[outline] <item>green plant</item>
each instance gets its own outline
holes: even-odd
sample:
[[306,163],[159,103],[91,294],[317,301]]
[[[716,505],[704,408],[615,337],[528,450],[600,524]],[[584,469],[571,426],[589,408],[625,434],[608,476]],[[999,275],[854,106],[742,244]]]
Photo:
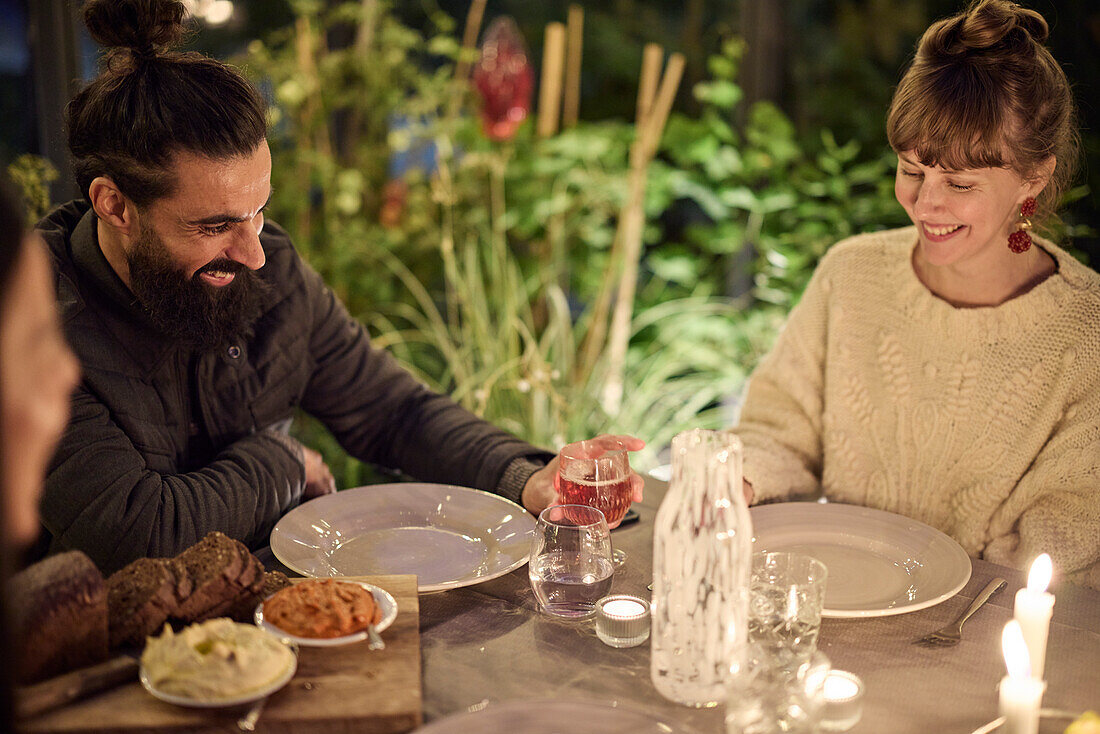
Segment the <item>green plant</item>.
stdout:
[[7,172],[12,181],[21,190],[28,221],[37,223],[52,207],[49,191],[49,184],[58,179],[59,173],[50,161],[44,158],[30,154],[23,154],[14,159],[7,167]]
[[[590,369],[580,360],[580,347],[591,324],[589,312],[574,313],[567,288],[572,282],[584,285],[590,274],[570,279],[572,258],[561,247],[540,258],[516,257],[508,236],[512,230],[506,199],[504,154],[497,152],[474,160],[465,158],[458,171],[439,176],[453,184],[467,176],[483,183],[490,206],[485,231],[452,225],[442,233],[439,252],[445,276],[441,303],[397,256],[387,256],[386,264],[415,297],[415,304],[394,303],[373,317],[378,343],[390,349],[433,388],[447,392],[471,410],[537,444],[552,447],[603,431],[624,431],[647,438],[651,449],[635,463],[644,467],[676,432],[689,425],[721,425],[729,420],[722,412],[722,401],[737,390],[745,376],[736,312],[727,300],[708,298],[677,299],[643,310],[633,324],[634,341],[625,365],[629,388],[618,412],[609,415],[601,403],[605,365],[600,361]],[[468,221],[457,209],[462,198],[441,191],[446,222]],[[611,270],[604,266],[601,278],[614,277]]]
[[[302,2],[294,31],[250,48],[249,65],[275,91],[272,218],[288,226],[305,255],[373,334],[376,345],[389,349],[420,379],[487,419],[536,444],[551,447],[601,432],[629,432],[650,442],[636,465],[645,468],[675,433],[692,426],[717,427],[730,423],[729,407],[829,243],[869,225],[893,224],[901,210],[889,204],[890,160],[880,156],[861,161],[857,145],[838,145],[826,133],[812,148],[797,140],[791,122],[774,106],[755,104],[741,127],[734,127],[741,95],[735,81],[742,44],[731,40],[710,63],[711,78],[695,88],[702,111],[698,116],[673,115],[646,187],[644,243],[624,371],[626,390],[620,405],[611,406],[602,399],[607,367],[603,359],[582,359],[582,345],[601,317],[590,306],[615,275],[610,254],[626,192],[633,125],[618,121],[584,122],[547,140],[535,137],[528,123],[510,142],[492,143],[481,135],[467,98],[450,81],[460,50],[443,20],[428,39],[400,26],[382,1],[368,0],[322,12]],[[322,451],[343,485],[363,482],[364,467],[347,459],[317,424],[306,423],[298,435]],[[436,151],[434,171],[410,171],[395,190],[385,161],[419,143]],[[725,297],[726,272],[741,251],[755,254],[746,264],[755,282],[754,293],[735,299]],[[687,201],[706,215],[679,235],[662,226],[662,217]],[[398,214],[382,226],[385,190],[400,191]],[[351,40],[347,49],[326,47],[335,27]],[[370,64],[354,49],[370,42]],[[417,70],[430,59],[435,71]]]
[[670,164],[657,179],[671,197],[691,199],[705,215],[707,220],[686,230],[686,243],[708,268],[725,272],[737,256],[751,268],[755,301],[788,309],[796,302],[821,256],[834,242],[862,231],[906,224],[908,220],[893,196],[893,170],[897,161],[890,150],[864,157],[857,141],[839,145],[828,130],[822,132],[817,141],[801,142],[788,118],[772,104],[760,101],[747,111],[745,124],[739,129],[729,122],[737,116],[743,95],[735,82],[744,42],[733,38],[723,44],[722,52],[710,60],[711,79],[696,86],[694,93],[703,106],[700,117],[673,116],[662,145]]

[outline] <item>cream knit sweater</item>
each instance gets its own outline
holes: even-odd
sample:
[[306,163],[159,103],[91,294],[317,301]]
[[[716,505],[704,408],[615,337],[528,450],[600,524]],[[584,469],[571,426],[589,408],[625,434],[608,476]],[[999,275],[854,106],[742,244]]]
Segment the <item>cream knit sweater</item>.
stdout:
[[770,354],[759,364],[749,383],[738,430],[745,444],[745,475],[753,482],[758,500],[825,496],[832,500],[883,509],[923,521],[954,537],[970,555],[1023,569],[1037,553],[1048,552],[1067,580],[1100,589],[1100,276],[1045,240],[1040,245],[1058,261],[1058,271],[1031,291],[994,308],[956,308],[930,293],[916,277],[909,259],[918,235],[910,228],[853,237],[834,246],[823,259]]

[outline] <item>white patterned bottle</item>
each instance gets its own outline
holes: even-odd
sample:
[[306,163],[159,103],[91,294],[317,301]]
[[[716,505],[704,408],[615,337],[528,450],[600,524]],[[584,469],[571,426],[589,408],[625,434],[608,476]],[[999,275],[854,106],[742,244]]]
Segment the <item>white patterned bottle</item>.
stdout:
[[730,665],[744,652],[747,636],[752,531],[751,520],[742,490],[742,442],[733,432],[696,429],[679,433],[672,442],[672,473],[668,490],[655,519],[652,608],[651,676],[656,689],[666,698],[688,706],[709,707],[724,699]]

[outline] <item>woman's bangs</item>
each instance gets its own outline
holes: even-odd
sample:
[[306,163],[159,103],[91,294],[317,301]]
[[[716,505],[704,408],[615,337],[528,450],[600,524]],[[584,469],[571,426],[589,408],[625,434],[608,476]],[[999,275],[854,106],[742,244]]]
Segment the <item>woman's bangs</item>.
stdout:
[[931,84],[914,94],[894,111],[888,125],[889,142],[896,152],[913,151],[923,165],[958,171],[982,168],[998,168],[1006,165],[1001,113],[996,101],[980,94],[966,94],[968,84],[958,85],[954,85]]

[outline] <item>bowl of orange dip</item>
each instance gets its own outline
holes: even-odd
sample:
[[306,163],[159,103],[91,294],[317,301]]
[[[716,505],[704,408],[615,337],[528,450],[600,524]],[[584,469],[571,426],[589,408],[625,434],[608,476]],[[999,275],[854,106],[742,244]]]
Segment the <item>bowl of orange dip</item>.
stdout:
[[380,587],[365,582],[333,579],[308,579],[296,583],[277,592],[263,601],[257,608],[254,617],[257,625],[280,637],[304,646],[331,646],[348,644],[365,640],[368,636],[368,627],[373,624],[376,631],[381,632],[390,626],[396,617],[397,605],[392,595]]

